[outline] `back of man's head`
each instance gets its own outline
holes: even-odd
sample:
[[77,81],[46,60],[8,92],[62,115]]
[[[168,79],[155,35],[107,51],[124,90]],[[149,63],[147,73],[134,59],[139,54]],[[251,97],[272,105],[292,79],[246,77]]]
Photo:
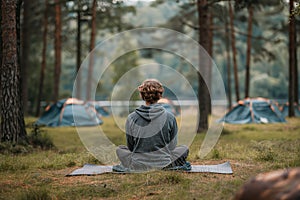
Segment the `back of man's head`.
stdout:
[[151,104],[155,103],[161,98],[164,91],[164,89],[162,85],[158,80],[154,79],[146,79],[138,88],[139,91],[142,99],[147,102]]

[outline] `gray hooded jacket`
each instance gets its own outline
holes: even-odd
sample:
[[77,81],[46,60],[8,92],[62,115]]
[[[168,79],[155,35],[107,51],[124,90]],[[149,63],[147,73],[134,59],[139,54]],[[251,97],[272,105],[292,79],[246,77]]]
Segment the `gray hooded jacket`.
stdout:
[[136,168],[141,168],[145,169],[154,168],[161,168],[166,166],[172,162],[172,152],[175,148],[177,144],[177,131],[178,131],[176,119],[173,114],[167,111],[159,104],[154,104],[147,106],[142,105],[138,108],[128,116],[126,123],[126,135],[127,145],[130,151],[132,152],[131,157],[131,167]]

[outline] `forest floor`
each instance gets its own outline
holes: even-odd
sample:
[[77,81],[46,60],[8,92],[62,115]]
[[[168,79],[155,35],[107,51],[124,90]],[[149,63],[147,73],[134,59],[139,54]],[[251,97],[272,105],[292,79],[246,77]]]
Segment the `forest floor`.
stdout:
[[[21,153],[0,153],[0,199],[73,199],[153,199],[194,199],[217,200],[232,199],[237,190],[249,179],[259,173],[285,168],[300,166],[300,118],[288,118],[287,123],[273,124],[259,124],[233,125],[225,124],[221,137],[214,148],[204,159],[200,159],[197,155],[198,150],[204,138],[204,134],[197,134],[190,148],[190,155],[188,160],[193,164],[219,164],[229,160],[233,170],[233,174],[227,175],[208,173],[188,173],[172,171],[158,171],[134,174],[105,174],[93,176],[77,176],[67,177],[66,175],[88,163],[101,164],[98,160],[91,155],[82,144],[75,128],[71,127],[57,128],[40,128],[41,133],[49,136],[55,144],[55,148],[50,150],[35,150],[27,152],[20,149]],[[126,142],[124,136],[111,117],[104,118],[104,124],[100,126],[116,145]],[[32,132],[31,124],[36,119],[27,117],[28,135]]]

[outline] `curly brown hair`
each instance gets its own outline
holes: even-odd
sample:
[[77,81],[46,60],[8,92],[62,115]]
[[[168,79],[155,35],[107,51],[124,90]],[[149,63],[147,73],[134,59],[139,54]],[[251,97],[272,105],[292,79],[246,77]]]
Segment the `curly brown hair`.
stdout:
[[164,89],[162,85],[158,80],[154,79],[146,79],[138,88],[139,91],[143,100],[151,104],[155,103],[161,98],[164,91]]

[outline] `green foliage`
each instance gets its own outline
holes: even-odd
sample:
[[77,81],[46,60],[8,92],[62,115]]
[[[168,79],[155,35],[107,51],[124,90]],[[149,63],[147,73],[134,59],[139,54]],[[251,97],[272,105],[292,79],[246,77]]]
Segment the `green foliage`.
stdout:
[[221,157],[219,150],[215,149],[213,149],[212,152],[212,159],[220,159]]
[[24,154],[32,151],[33,150],[32,147],[26,144],[12,144],[9,142],[3,142],[1,143],[0,144],[0,153],[3,154]]
[[104,184],[91,184],[93,185],[87,184],[89,185],[75,186],[71,188],[70,188],[64,192],[61,196],[62,199],[69,199],[70,196],[74,197],[76,199],[83,199],[88,198],[86,199],[101,198],[105,198],[109,197],[116,196],[118,192],[115,189],[108,187]]
[[17,198],[17,200],[51,200],[52,198],[50,193],[51,193],[46,187],[42,187],[40,188],[28,189],[28,190],[20,192],[20,193]]
[[227,135],[233,133],[231,131],[225,128],[222,130],[222,135]]
[[[237,59],[239,71],[239,80],[241,84],[245,82],[246,36],[248,14],[246,9],[251,4],[254,9],[251,70],[251,96],[261,96],[278,99],[286,99],[288,78],[287,70],[288,60],[288,51],[281,51],[286,48],[288,39],[286,33],[288,22],[288,5],[279,0],[265,1],[250,0],[252,1],[239,0],[235,2],[235,15],[236,45],[238,50]],[[157,1],[150,3],[143,1],[133,4],[128,4],[124,2],[104,0],[97,4],[97,43],[102,41],[116,33],[138,27],[160,27],[169,28],[183,33],[197,40],[197,11],[194,1],[185,0],[175,1]],[[62,4],[63,26],[62,34],[63,38],[62,51],[62,77],[60,89],[60,98],[67,97],[71,95],[76,74],[76,52],[77,18],[76,8],[81,9],[82,19],[82,54],[86,55],[89,51],[90,27],[90,14],[91,0],[83,1],[76,1],[70,0]],[[36,1],[30,5],[33,12],[29,15],[30,26],[29,31],[30,41],[28,75],[30,110],[35,110],[37,92],[36,88],[38,84],[40,71],[39,71],[42,43],[42,17],[45,9],[42,1]],[[137,60],[143,57],[136,52],[132,52],[117,59],[107,74],[101,78],[97,91],[97,98],[108,100],[115,83],[129,70],[137,65]],[[53,70],[54,60],[53,47],[54,39],[52,31],[54,27],[54,7],[52,3],[49,7],[49,28],[47,54],[47,64],[44,91],[53,91]],[[225,79],[226,51],[225,40],[226,42],[225,28],[216,28],[214,32],[214,47],[213,58]],[[168,59],[166,55],[160,56],[163,52],[155,52],[151,55],[152,61],[166,64],[172,67],[184,75],[195,90],[197,86],[197,73],[192,70],[184,70],[186,63],[176,61],[176,56]],[[214,1],[209,7],[214,15],[214,27],[224,27],[224,19],[228,17],[228,2]],[[52,100],[52,92],[44,92],[42,100],[45,104]],[[128,39],[128,44],[120,44],[120,49],[132,45]],[[294,14],[299,14],[300,6],[295,6]],[[264,73],[263,79],[257,81],[256,77]],[[240,90],[244,91],[244,85],[240,84]],[[132,99],[139,99],[134,93]],[[166,36],[160,36],[163,41]]]
[[35,151],[40,149],[43,150],[55,149],[54,143],[53,143],[52,139],[37,126],[32,126],[31,129],[31,133],[27,136],[26,141],[23,141],[17,144],[13,144],[9,142],[4,142],[0,143],[0,154],[5,154],[3,155],[12,154],[24,154],[31,153]]
[[297,6],[294,10],[293,14],[296,16],[300,16],[300,6]]
[[[84,0],[76,1],[71,0],[67,1],[61,1],[62,15],[62,56],[61,76],[60,89],[60,98],[70,97],[72,93],[73,85],[76,75],[76,50],[77,24],[77,10],[81,10],[81,48],[82,54],[80,60],[82,61],[89,51],[90,27],[90,13],[92,2],[91,0]],[[30,103],[29,114],[33,114],[35,109],[38,89],[36,89],[39,84],[42,49],[43,17],[45,10],[45,1],[38,0],[40,1],[30,2],[30,8],[32,12],[28,13],[28,20],[31,27],[27,27],[29,38],[24,38],[31,41],[28,51],[31,55],[27,58],[29,62],[28,66],[26,66],[28,71],[28,77],[23,78],[28,80],[28,100]],[[109,37],[113,34],[133,27],[133,25],[124,21],[124,16],[128,14],[134,14],[136,10],[134,6],[115,1],[107,0],[97,1],[97,14],[96,18],[97,24],[97,43],[105,38]],[[42,99],[43,103],[48,103],[52,101],[53,82],[54,70],[54,35],[53,31],[55,25],[54,21],[55,11],[53,2],[49,0],[48,13],[48,26],[46,60],[47,65],[45,75]]]
[[[295,156],[294,160],[290,162],[289,168],[290,167],[300,167],[300,156]],[[297,151],[296,155],[300,155],[300,148],[299,145]]]
[[[103,198],[116,199],[197,199],[231,199],[244,182],[258,173],[277,169],[300,166],[299,127],[300,118],[290,118],[286,124],[257,124],[235,125],[225,124],[224,130],[229,134],[222,134],[217,144],[209,155],[203,159],[196,156],[204,138],[205,134],[197,134],[190,149],[190,155],[188,159],[192,164],[215,164],[230,160],[234,175],[223,175],[207,173],[188,173],[173,171],[160,171],[132,174],[104,174],[100,176],[64,177],[65,175],[87,163],[101,164],[93,156],[86,151],[79,139],[75,127],[53,128],[44,128],[52,138],[57,150],[31,151],[25,154],[0,154],[0,172],[4,175],[0,177],[0,199],[99,199]],[[102,127],[113,142],[125,144],[124,135],[114,123],[113,118],[108,118]]]
[[67,167],[73,167],[75,166],[84,164],[84,162],[87,163],[91,160],[91,157],[86,154],[84,156],[86,157],[81,157],[84,155],[80,155],[79,157],[78,153],[72,153],[60,154],[60,156],[54,156],[58,153],[49,155],[49,158],[42,160],[44,161],[40,163],[38,167],[42,169],[54,169],[58,170],[59,169],[63,169]]
[[23,171],[29,169],[29,163],[26,162],[16,163],[17,162],[13,159],[2,156],[1,159],[2,157],[0,164],[0,172],[14,172]]
[[55,148],[55,147],[52,140],[51,139],[47,134],[43,132],[39,126],[33,126],[31,134],[28,135],[28,140],[29,144],[33,146],[35,148],[40,148],[44,150],[48,149],[52,149]]
[[251,6],[252,5],[258,4],[260,2],[257,0],[236,0],[235,3],[235,9],[239,10],[240,9]]
[[162,177],[161,179],[161,183],[163,183],[172,185],[177,184],[188,184],[189,182],[190,181],[186,179],[182,174],[178,174],[177,172],[169,174],[168,174]]
[[89,157],[88,155],[87,163],[94,164],[101,164],[101,163],[98,159],[91,155]]
[[253,145],[253,147],[256,151],[256,154],[255,159],[259,160],[260,161],[275,161],[277,156],[273,148],[273,144],[267,141],[263,141],[257,142],[252,141]]

